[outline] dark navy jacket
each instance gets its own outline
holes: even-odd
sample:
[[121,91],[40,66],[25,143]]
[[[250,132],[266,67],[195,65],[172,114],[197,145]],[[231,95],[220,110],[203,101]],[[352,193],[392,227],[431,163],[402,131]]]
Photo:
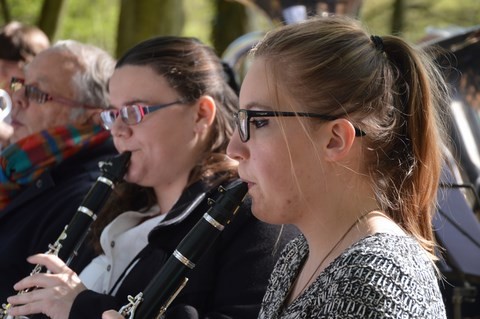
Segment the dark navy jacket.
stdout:
[[21,279],[29,275],[34,266],[25,261],[27,257],[37,253],[45,253],[48,249],[48,245],[54,243],[76,212],[80,204],[100,173],[98,162],[111,157],[117,154],[110,138],[107,142],[94,148],[81,152],[41,175],[34,183],[17,195],[7,207],[0,212],[0,304],[5,303],[8,296],[14,295],[13,285]]

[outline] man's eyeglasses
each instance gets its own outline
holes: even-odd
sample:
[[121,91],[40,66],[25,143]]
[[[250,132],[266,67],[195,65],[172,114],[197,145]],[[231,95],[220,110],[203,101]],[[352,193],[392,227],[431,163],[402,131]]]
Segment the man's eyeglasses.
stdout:
[[[241,109],[235,115],[235,121],[239,131],[239,135],[242,142],[247,142],[250,137],[250,130],[251,118],[260,117],[304,117],[319,118],[326,121],[331,121],[339,118],[335,116],[333,116],[314,113],[298,112],[267,111],[261,111]],[[355,127],[355,136],[364,136],[367,134],[359,129]]]
[[177,104],[183,104],[183,101],[178,100],[170,103],[156,105],[146,106],[135,104],[127,105],[122,107],[118,110],[112,109],[101,112],[101,118],[103,122],[104,127],[109,130],[112,128],[119,114],[122,120],[122,121],[128,125],[134,125],[140,123],[146,114],[153,112],[172,105]]
[[79,107],[94,108],[94,107],[82,104],[66,98],[59,97],[55,97],[45,92],[34,86],[25,84],[25,80],[20,78],[12,77],[10,84],[10,89],[15,92],[23,88],[25,89],[25,94],[24,92],[26,98],[39,104],[43,104],[49,101],[53,101],[64,104],[74,107]]

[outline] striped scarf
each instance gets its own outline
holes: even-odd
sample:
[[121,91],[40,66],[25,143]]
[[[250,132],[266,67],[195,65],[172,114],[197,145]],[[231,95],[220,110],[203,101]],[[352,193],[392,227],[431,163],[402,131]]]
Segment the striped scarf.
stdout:
[[0,210],[5,208],[15,196],[27,186],[31,184],[43,173],[48,169],[61,163],[65,160],[73,156],[82,150],[92,148],[106,141],[109,137],[110,133],[95,125],[78,126],[68,125],[45,130],[22,139],[4,149],[0,155]]

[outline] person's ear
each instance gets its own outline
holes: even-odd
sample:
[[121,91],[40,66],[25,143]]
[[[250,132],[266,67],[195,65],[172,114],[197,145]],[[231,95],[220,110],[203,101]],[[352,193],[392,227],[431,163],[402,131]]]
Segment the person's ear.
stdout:
[[327,128],[328,139],[326,143],[325,152],[327,159],[331,161],[338,161],[342,159],[347,156],[352,146],[355,139],[355,129],[352,123],[346,119],[341,118],[327,123]]
[[216,113],[216,106],[215,102],[213,98],[207,95],[200,97],[197,101],[197,111],[195,119],[195,132],[199,133],[207,130],[211,126],[214,121]]

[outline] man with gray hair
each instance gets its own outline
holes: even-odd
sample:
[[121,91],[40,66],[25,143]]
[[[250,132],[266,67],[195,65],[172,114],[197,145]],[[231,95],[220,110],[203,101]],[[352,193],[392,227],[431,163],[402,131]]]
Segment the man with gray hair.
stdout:
[[25,78],[12,78],[11,85],[13,90],[11,120],[14,130],[10,145],[0,153],[0,253],[1,259],[0,304],[6,302],[6,298],[14,293],[13,284],[30,273],[33,268],[26,260],[28,256],[48,250],[48,245],[54,242],[71,219],[99,173],[98,162],[114,156],[116,152],[108,132],[101,127],[99,113],[108,107],[107,83],[113,71],[115,61],[107,53],[96,47],[69,40],[59,42],[36,56],[25,68]]

